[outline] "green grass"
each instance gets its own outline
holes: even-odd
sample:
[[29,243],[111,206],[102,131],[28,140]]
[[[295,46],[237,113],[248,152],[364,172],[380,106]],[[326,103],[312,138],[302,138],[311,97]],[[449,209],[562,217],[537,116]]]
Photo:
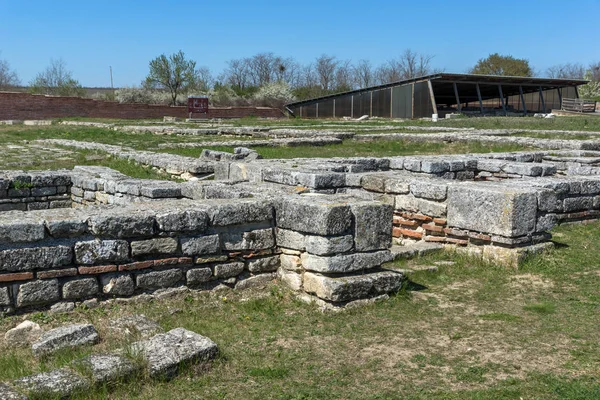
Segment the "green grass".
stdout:
[[[158,321],[166,329],[184,327],[208,336],[219,345],[221,354],[211,367],[187,365],[173,381],[153,381],[144,376],[106,388],[78,395],[79,399],[162,399],[166,398],[321,399],[590,399],[600,397],[600,291],[600,254],[593,250],[600,247],[600,223],[559,227],[552,232],[559,246],[546,254],[529,258],[517,271],[455,253],[440,253],[392,264],[393,268],[410,268],[414,265],[429,265],[439,260],[452,260],[456,264],[439,266],[439,273],[417,272],[411,274],[412,285],[407,290],[380,303],[339,313],[322,313],[313,307],[297,301],[289,292],[274,286],[268,291],[256,292],[194,293],[178,298],[147,303],[113,305],[91,310],[78,309],[69,315],[36,314],[32,317],[46,329],[70,322],[90,321],[96,325],[104,341],[93,350],[99,352],[127,346],[128,341],[106,329],[108,320],[129,313],[142,313]],[[28,349],[8,348],[0,344],[0,381],[65,365],[90,352],[90,348],[65,352],[37,362]],[[8,317],[0,321],[0,332],[19,323],[22,317]],[[426,289],[411,290],[417,284]]]

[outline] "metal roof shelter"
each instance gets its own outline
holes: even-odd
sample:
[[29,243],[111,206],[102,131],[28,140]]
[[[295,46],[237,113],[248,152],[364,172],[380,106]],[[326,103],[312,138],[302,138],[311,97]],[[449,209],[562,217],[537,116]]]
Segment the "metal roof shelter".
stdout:
[[577,86],[587,84],[586,80],[516,77],[463,74],[440,73],[321,97],[287,104],[286,108],[295,116],[307,118],[326,118],[359,117],[363,115],[390,118],[414,118],[431,117],[433,113],[443,117],[446,113],[455,112],[502,115],[507,115],[516,113],[525,114],[532,112],[548,112],[553,109],[560,109],[562,98],[578,98]]

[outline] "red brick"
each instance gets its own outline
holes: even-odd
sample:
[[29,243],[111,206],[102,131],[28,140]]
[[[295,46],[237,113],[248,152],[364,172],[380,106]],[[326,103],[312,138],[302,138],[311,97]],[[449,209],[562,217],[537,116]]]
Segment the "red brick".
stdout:
[[433,222],[438,225],[446,225],[447,221],[445,218],[433,218]]
[[88,266],[90,267],[81,266],[78,268],[79,274],[84,275],[100,274],[105,273],[116,272],[117,270],[117,266],[115,265],[105,265],[103,266]]
[[37,275],[37,279],[46,279],[62,277],[74,276],[78,274],[78,272],[77,268],[69,268],[67,269],[55,270],[43,271],[37,272],[36,277]]
[[426,231],[430,231],[439,233],[443,232],[443,228],[434,224],[428,223],[430,224],[423,224],[422,226]]
[[466,246],[468,243],[468,241],[464,239],[452,238],[446,238],[446,242],[463,246]]
[[24,272],[20,273],[16,273],[2,274],[0,276],[0,282],[9,282],[18,281],[29,280],[33,279],[33,272]]
[[422,222],[423,221],[404,219],[402,219],[400,223],[401,226],[416,227],[418,227]]
[[119,265],[118,270],[121,271],[125,271],[138,270],[150,268],[154,266],[154,261],[150,260],[151,261],[143,261],[137,262],[121,265]]
[[468,234],[469,238],[470,238],[477,241],[487,241],[485,242],[491,241],[491,236],[489,235],[484,234],[480,233],[470,232]]
[[157,260],[154,260],[154,266],[157,267],[164,267],[176,265],[179,263],[179,258],[175,257],[174,258],[170,258]]
[[448,235],[456,236],[458,237],[462,237],[466,238],[468,236],[468,232],[452,228],[444,228],[443,231],[445,233]]
[[402,229],[401,227],[400,232],[403,236],[404,236],[417,239],[421,239],[423,235],[422,232],[419,232],[414,230],[406,229]]
[[393,227],[392,232],[392,236],[397,238],[402,236],[402,229],[397,227]]
[[262,250],[251,252],[246,254],[242,254],[242,257],[246,259],[257,257],[259,257],[273,254],[273,251],[269,249],[264,249],[266,250]]
[[393,224],[396,225],[400,225],[402,220],[403,220],[403,218],[399,216],[395,215],[393,217]]
[[411,219],[418,220],[426,222],[429,222],[433,220],[433,218],[429,216],[424,215],[419,213],[401,213],[402,216],[407,219]]
[[182,257],[178,259],[178,262],[179,266],[191,266],[195,263],[194,262],[193,258],[189,257]]

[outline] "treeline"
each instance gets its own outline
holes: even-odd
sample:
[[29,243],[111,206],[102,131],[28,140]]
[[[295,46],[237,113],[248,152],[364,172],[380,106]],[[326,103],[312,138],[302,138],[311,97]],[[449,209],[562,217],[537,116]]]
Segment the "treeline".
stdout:
[[[97,97],[110,100],[156,104],[185,104],[188,95],[208,95],[213,105],[250,105],[280,107],[289,102],[422,76],[444,71],[431,65],[434,57],[408,49],[379,65],[373,65],[369,60],[363,59],[355,61],[339,59],[332,55],[322,54],[311,62],[303,64],[291,57],[283,57],[270,52],[260,53],[250,57],[228,60],[226,69],[215,75],[206,67],[196,65],[196,61],[188,59],[182,51],[169,55],[161,55],[150,61],[148,75],[138,86],[121,88],[112,93],[107,93]],[[555,78],[588,79],[591,83],[580,87],[581,97],[600,99],[600,61],[587,66],[579,63],[568,63],[552,66],[543,73],[536,73],[528,60],[495,53],[480,60],[465,73],[514,76],[545,76]],[[51,60],[49,67],[38,73],[28,86],[31,93],[84,96],[85,91],[67,68],[63,59]],[[22,84],[19,77],[5,60],[0,59],[0,91]]]

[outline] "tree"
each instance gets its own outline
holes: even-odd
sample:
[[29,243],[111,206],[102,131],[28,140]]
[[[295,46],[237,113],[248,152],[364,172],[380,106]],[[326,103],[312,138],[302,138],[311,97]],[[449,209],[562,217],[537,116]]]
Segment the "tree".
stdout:
[[16,72],[11,69],[9,63],[5,60],[0,59],[0,90],[5,90],[12,87],[20,85],[20,80]]
[[511,76],[522,76],[529,77],[533,76],[533,69],[531,68],[527,59],[519,59],[509,55],[506,56],[495,53],[490,55],[486,58],[480,59],[477,64],[468,72],[472,74],[492,75]]
[[353,68],[353,72],[355,85],[359,88],[363,88],[371,86],[374,82],[374,77],[373,68],[369,60],[361,59]]
[[324,54],[316,59],[315,69],[321,89],[326,92],[332,89],[334,84],[336,70],[338,66],[339,62],[337,61],[335,56],[331,56]]
[[579,97],[583,99],[600,100],[600,81],[593,80],[593,72],[591,69],[587,71],[583,78],[589,81],[587,84],[579,86],[578,89]]
[[406,49],[398,58],[389,60],[377,69],[375,73],[378,82],[384,84],[418,77],[428,75],[436,71],[431,66],[431,62],[434,56],[416,52],[410,49]]
[[583,79],[586,72],[585,68],[582,64],[576,63],[568,63],[564,64],[561,64],[550,67],[547,69],[546,73],[549,78],[568,79]]
[[171,104],[176,105],[177,99],[177,95],[194,87],[197,83],[196,61],[186,59],[182,50],[167,57],[163,54],[149,62],[149,73],[144,83],[147,87],[167,89],[170,92],[172,101]]
[[84,97],[85,91],[77,80],[72,77],[71,71],[67,70],[65,61],[62,59],[51,59],[48,67],[43,71],[37,74],[35,78],[30,83],[29,92],[36,94],[40,94],[64,96],[77,96]]

